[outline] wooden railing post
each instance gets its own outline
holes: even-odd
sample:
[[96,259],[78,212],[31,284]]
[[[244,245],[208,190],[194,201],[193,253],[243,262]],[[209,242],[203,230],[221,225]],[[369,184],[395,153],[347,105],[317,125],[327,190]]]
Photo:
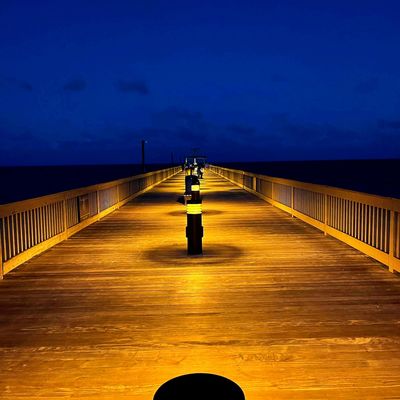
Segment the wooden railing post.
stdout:
[[328,217],[328,197],[326,193],[324,193],[324,228],[324,234],[326,237],[327,233]]
[[291,216],[294,217],[294,212],[293,214],[294,208],[294,186],[291,186]]
[[100,212],[100,190],[97,190],[96,192],[97,208],[97,214],[101,213]]
[[3,267],[3,251],[2,247],[3,239],[3,228],[1,220],[0,221],[0,281],[1,279],[2,281],[4,272]]
[[395,247],[395,237],[396,231],[395,222],[395,212],[393,207],[391,210],[390,208],[390,219],[389,240],[389,263],[388,267],[390,272],[394,272],[394,264],[393,266]]
[[272,180],[271,183],[271,199],[274,200],[275,200],[274,186],[274,182]]
[[68,231],[67,220],[67,200],[65,197],[63,200],[63,229],[65,236],[66,239],[68,236],[67,229]]

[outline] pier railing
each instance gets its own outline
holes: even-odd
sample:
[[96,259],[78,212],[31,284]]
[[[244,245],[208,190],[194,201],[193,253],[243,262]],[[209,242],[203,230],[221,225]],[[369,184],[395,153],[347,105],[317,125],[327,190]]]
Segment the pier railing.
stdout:
[[0,279],[5,274],[26,261],[69,237],[80,230],[97,221],[140,194],[150,189],[159,183],[180,171],[181,167],[170,168],[122,179],[22,201],[0,205]]
[[278,178],[237,170],[229,169],[217,166],[209,166],[212,171],[279,208],[332,236],[342,241],[377,260],[388,267],[391,272],[400,270],[400,200],[343,189],[301,182],[293,180]]

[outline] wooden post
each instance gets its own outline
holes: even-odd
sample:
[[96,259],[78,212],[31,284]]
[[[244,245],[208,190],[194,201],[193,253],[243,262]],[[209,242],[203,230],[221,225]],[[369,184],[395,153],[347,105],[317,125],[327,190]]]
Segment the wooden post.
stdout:
[[275,200],[274,186],[274,182],[272,180],[271,183],[271,196],[272,200]]
[[324,227],[324,234],[326,237],[327,233],[328,217],[328,202],[327,195],[328,194],[324,193]]
[[0,219],[0,280],[4,279],[3,278],[4,271],[3,270],[3,250],[2,246],[3,240],[3,219]]
[[396,229],[395,224],[396,220],[395,216],[395,212],[394,208],[390,208],[390,219],[389,240],[389,258],[388,267],[390,272],[394,272],[394,254]]
[[97,190],[96,193],[97,210],[97,214],[101,213],[100,212],[100,190]]
[[291,215],[293,219],[294,216],[294,212],[293,214],[294,206],[294,186],[291,186]]
[[65,235],[65,239],[66,238],[68,237],[67,232],[68,229],[67,224],[67,201],[64,197],[63,202],[63,231]]

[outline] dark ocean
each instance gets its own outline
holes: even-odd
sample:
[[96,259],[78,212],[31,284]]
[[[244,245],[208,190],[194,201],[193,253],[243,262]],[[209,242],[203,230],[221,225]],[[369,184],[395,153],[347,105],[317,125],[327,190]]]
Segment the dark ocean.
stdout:
[[[356,160],[320,161],[263,162],[213,163],[224,166],[267,175],[332,186],[390,197],[400,198],[400,159],[392,160]],[[0,204],[12,202],[45,195],[140,174],[142,165],[84,165],[80,166],[9,167],[0,167]],[[146,172],[171,166],[163,164],[146,165]]]
[[348,189],[367,193],[396,198],[400,198],[400,159],[386,159],[382,160],[338,160],[310,161],[268,162],[253,162],[223,163],[219,165],[231,168],[239,169],[271,176],[278,177]]
[[[0,204],[4,204],[12,202],[36,197],[105,182],[140,174],[142,170],[141,164],[127,165],[84,165],[60,166],[0,167]],[[146,165],[146,172],[152,171],[169,167],[171,165],[161,164]]]

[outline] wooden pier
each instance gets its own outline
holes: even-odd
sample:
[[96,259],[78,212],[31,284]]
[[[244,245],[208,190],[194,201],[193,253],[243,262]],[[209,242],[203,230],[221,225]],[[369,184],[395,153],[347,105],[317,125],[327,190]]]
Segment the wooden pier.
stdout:
[[178,375],[196,372],[207,372],[225,376],[240,385],[248,400],[289,399],[400,399],[400,279],[368,256],[256,197],[209,171],[202,183],[204,239],[202,256],[188,257],[186,253],[185,208],[178,200],[184,189],[183,174],[178,174],[50,249],[8,273],[0,283],[0,398],[5,400],[34,399],[117,399],[150,400],[160,384]]

